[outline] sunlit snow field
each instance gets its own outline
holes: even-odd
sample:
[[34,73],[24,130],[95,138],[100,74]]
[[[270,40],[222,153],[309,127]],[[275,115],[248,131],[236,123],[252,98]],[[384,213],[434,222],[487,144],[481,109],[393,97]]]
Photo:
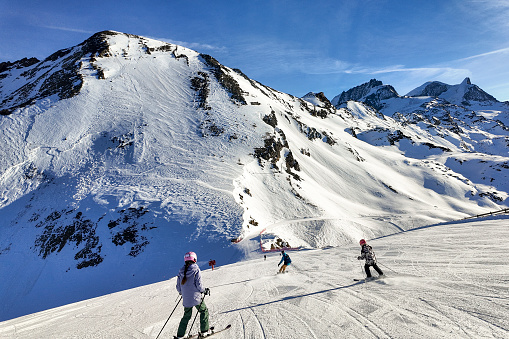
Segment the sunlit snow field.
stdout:
[[[507,338],[509,334],[509,268],[507,264],[506,245],[509,238],[509,220],[506,216],[484,220],[452,223],[422,228],[367,241],[374,247],[380,266],[386,274],[385,278],[363,283],[352,280],[363,277],[361,262],[356,260],[360,248],[356,245],[322,249],[290,252],[293,261],[286,274],[276,275],[279,253],[268,254],[265,261],[261,254],[254,254],[252,259],[209,270],[206,261],[200,261],[205,285],[211,289],[211,296],[204,299],[210,311],[210,323],[219,328],[232,323],[231,329],[214,337],[219,338],[480,338]],[[0,338],[156,338],[179,298],[175,288],[175,278],[162,282],[95,298],[0,323]],[[159,338],[173,338],[184,308],[179,305]],[[196,323],[191,331],[196,332],[198,328]]]

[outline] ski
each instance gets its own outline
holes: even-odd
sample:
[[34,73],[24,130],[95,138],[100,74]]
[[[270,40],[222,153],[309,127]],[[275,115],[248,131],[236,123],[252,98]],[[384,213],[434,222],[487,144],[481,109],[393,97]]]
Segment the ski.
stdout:
[[[192,335],[190,334],[188,335],[183,337],[184,339],[197,338],[198,338],[199,334]],[[209,328],[212,332],[214,329],[213,325],[212,327]],[[179,337],[175,336],[174,335],[173,339],[177,339]]]
[[382,276],[378,276],[380,277],[375,277],[360,279],[353,279],[354,281],[359,282],[367,282],[376,280],[381,279],[384,277]]
[[215,328],[211,327],[211,333],[204,335],[203,335],[200,333],[186,337],[185,337],[186,339],[203,338],[207,338],[212,336],[215,334],[222,332],[231,328],[231,323],[224,328],[220,330],[214,331],[214,329]]

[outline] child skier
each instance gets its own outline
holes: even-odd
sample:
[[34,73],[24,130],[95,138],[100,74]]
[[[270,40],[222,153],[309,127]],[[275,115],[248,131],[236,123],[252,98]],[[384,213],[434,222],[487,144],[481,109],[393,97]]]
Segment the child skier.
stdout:
[[364,239],[361,239],[359,243],[362,248],[361,249],[361,254],[362,255],[358,256],[358,260],[366,259],[365,260],[365,264],[364,266],[366,274],[368,279],[371,278],[370,266],[372,266],[376,270],[379,275],[379,276],[383,276],[383,272],[382,271],[377,265],[375,256],[371,246],[368,245]]
[[[192,310],[195,306],[200,314],[200,335],[210,334],[208,319],[209,315],[208,310],[203,300],[206,295],[210,295],[210,290],[203,287],[201,277],[201,271],[196,263],[197,259],[197,255],[193,252],[187,252],[184,257],[185,264],[180,270],[177,279],[176,289],[182,297],[184,309],[184,314],[180,322],[178,329],[177,334],[174,338],[184,338],[187,328],[188,323],[192,315]],[[206,294],[201,298],[202,293]]]
[[281,261],[279,262],[278,266],[282,264],[280,263],[283,263],[278,273],[285,273],[286,268],[291,264],[291,260],[288,254],[283,250],[281,253],[282,255]]

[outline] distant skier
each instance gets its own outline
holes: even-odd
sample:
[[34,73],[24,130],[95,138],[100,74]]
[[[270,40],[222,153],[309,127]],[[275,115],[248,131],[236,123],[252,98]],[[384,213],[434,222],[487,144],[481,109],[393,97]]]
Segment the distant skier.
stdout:
[[370,266],[374,266],[372,267],[378,272],[379,276],[383,276],[383,272],[382,271],[377,265],[375,256],[371,246],[368,245],[364,239],[361,239],[359,243],[362,248],[361,249],[361,255],[356,259],[360,260],[365,259],[365,264],[364,266],[367,278],[371,278]]
[[188,323],[192,315],[192,310],[195,306],[200,314],[200,333],[204,335],[210,333],[209,326],[209,315],[208,310],[200,294],[210,295],[210,290],[203,287],[201,277],[201,271],[196,263],[197,259],[197,255],[193,252],[187,252],[184,257],[185,264],[180,270],[177,279],[176,289],[182,297],[184,309],[184,314],[180,322],[178,329],[177,334],[174,338],[184,338],[187,328]]
[[278,273],[285,273],[286,268],[291,264],[291,260],[288,254],[283,250],[281,253],[282,255],[281,261],[279,262],[278,266],[282,264],[283,263]]

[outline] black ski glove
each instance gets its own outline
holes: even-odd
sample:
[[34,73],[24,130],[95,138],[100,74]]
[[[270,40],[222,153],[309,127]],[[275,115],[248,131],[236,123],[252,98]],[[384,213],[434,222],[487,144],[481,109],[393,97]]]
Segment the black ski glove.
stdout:
[[360,256],[357,257],[358,260],[362,260],[362,257]]
[[205,295],[209,295],[210,297],[210,289],[209,288],[205,288],[204,293]]

